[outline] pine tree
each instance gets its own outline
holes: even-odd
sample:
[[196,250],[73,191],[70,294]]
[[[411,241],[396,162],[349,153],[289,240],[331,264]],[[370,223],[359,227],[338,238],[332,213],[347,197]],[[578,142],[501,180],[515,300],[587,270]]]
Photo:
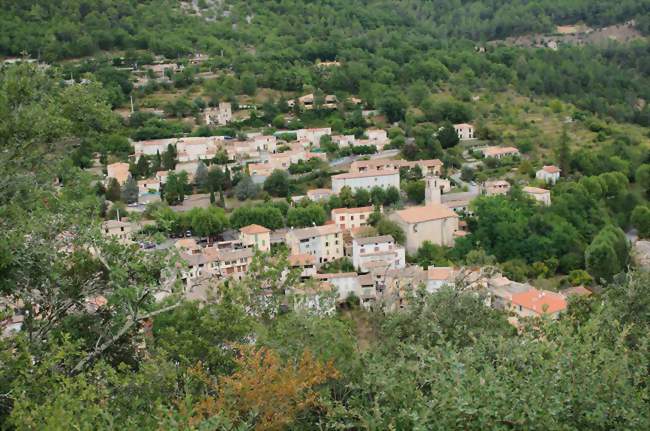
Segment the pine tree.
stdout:
[[121,194],[120,186],[118,182],[115,178],[110,178],[108,185],[106,189],[106,199],[110,201],[115,202],[120,200]]
[[211,205],[215,205],[216,200],[215,197],[214,190],[210,190],[210,201]]
[[154,173],[160,170],[161,170],[162,164],[162,159],[159,150],[157,150],[156,154],[153,159],[152,164],[152,172]]
[[129,177],[123,186],[121,190],[121,198],[125,203],[129,204],[134,203],[138,201],[138,192],[139,194],[138,186],[136,181],[133,177]]
[[562,176],[568,176],[570,170],[571,156],[569,145],[569,137],[566,128],[563,131],[559,145],[558,152],[558,161]]
[[196,185],[199,190],[204,191],[208,189],[209,177],[209,173],[207,168],[205,164],[201,161],[199,161],[198,164],[194,179]]
[[143,155],[138,159],[135,170],[137,178],[147,178],[149,175],[149,164],[148,160],[146,156]]

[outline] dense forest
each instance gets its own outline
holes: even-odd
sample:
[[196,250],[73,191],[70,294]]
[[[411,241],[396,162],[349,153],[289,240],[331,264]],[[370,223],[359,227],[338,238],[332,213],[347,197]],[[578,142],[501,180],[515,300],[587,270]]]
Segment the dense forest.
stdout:
[[[633,265],[625,232],[635,228],[641,237],[650,237],[650,107],[650,44],[645,37],[629,43],[527,49],[490,41],[530,33],[554,33],[556,25],[583,23],[595,28],[635,20],[638,32],[650,34],[650,0],[425,1],[421,0],[233,0],[196,2],[199,13],[184,2],[165,0],[0,0],[0,56],[29,56],[49,65],[23,64],[0,66],[0,322],[11,317],[10,302],[26,312],[20,333],[0,339],[0,430],[304,430],[463,429],[597,430],[650,429],[650,275]],[[430,294],[421,289],[407,293],[408,307],[398,312],[367,311],[351,300],[333,314],[301,309],[299,290],[318,289],[314,281],[301,286],[284,250],[258,255],[243,281],[227,280],[200,302],[184,299],[179,255],[172,250],[147,250],[101,235],[100,222],[129,214],[129,186],[177,163],[174,148],[132,164],[129,185],[100,185],[88,170],[94,162],[129,161],[133,140],[188,136],[243,136],[246,132],[328,125],[336,133],[361,136],[372,124],[357,107],[343,105],[336,111],[291,112],[285,99],[309,92],[361,97],[367,110],[380,112],[393,149],[404,159],[438,158],[468,181],[483,181],[517,171],[517,179],[533,180],[536,164],[557,163],[564,178],[552,188],[553,204],[542,208],[515,186],[507,196],[477,198],[465,220],[470,232],[452,248],[424,247],[410,258],[419,265],[485,266],[520,282],[533,278],[594,284],[593,296],[570,298],[568,309],[558,320],[544,318],[513,326],[505,313],[485,306],[485,296],[463,281]],[[187,175],[171,173],[163,202],[147,207],[147,239],[194,230],[203,237],[255,223],[274,229],[323,225],[333,208],[373,205],[391,208],[424,201],[422,171],[401,170],[402,190],[344,192],[325,202],[290,205],[289,197],[326,184],[332,173],[321,159],[296,163],[259,186],[220,153],[197,169],[194,185],[188,184]],[[475,121],[481,140],[511,145],[513,129],[527,137],[514,143],[526,157],[487,162],[478,170],[463,169],[457,136],[444,138],[452,123]],[[258,104],[250,118],[216,129],[184,121],[223,101]],[[156,61],[156,54],[184,66],[165,81],[136,88],[131,72]],[[562,119],[560,139],[544,142],[537,122],[520,120],[512,111],[531,109]],[[114,110],[163,93],[162,116],[139,110],[122,119]],[[210,193],[211,207],[179,213],[170,208],[192,192]],[[404,233],[377,214],[373,229],[401,241]],[[350,156],[326,139],[320,145],[330,158]],[[210,56],[201,66],[191,65],[187,57],[201,52]],[[354,270],[344,262],[331,262],[330,272]],[[318,67],[318,61],[339,61],[337,68]],[[226,214],[225,199],[238,205]],[[374,153],[374,148],[359,148],[357,154]]]

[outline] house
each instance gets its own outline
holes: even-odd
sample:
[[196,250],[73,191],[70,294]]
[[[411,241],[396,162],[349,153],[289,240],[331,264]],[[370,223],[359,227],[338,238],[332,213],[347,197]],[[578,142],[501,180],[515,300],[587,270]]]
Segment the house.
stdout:
[[561,313],[567,309],[567,302],[565,297],[559,293],[532,288],[526,291],[512,294],[510,298],[510,310],[520,317],[538,317],[546,314],[552,318],[557,318]]
[[328,128],[318,128],[300,129],[296,131],[297,141],[306,141],[310,142],[314,146],[319,146],[321,137],[331,135],[331,128],[327,127]]
[[232,108],[231,103],[227,102],[220,102],[217,107],[209,108],[204,111],[204,121],[207,126],[216,125],[224,126],[232,120]]
[[298,104],[304,108],[302,109],[311,110],[314,108],[314,104],[315,98],[314,94],[308,94],[298,98]]
[[160,184],[165,184],[167,179],[168,173],[170,172],[161,170],[162,171],[157,171],[155,175],[155,179],[159,181]]
[[187,268],[183,270],[182,279],[189,284],[194,280],[200,277],[206,277],[229,278],[241,279],[245,276],[252,261],[254,251],[250,248],[221,250],[215,247],[207,247],[196,253],[181,252],[181,259],[186,263]]
[[109,220],[102,223],[101,230],[104,236],[117,238],[119,242],[124,243],[130,243],[132,238],[133,234],[139,230],[139,225],[127,221],[113,220]]
[[454,239],[454,234],[458,229],[458,215],[453,211],[443,205],[434,203],[429,205],[414,207],[395,212],[389,217],[401,227],[406,236],[406,251],[410,254],[415,254],[425,240],[437,245],[453,247]]
[[402,168],[412,168],[419,167],[423,175],[440,175],[443,164],[439,159],[408,161],[400,159],[399,160],[385,159],[372,159],[370,160],[361,160],[352,162],[350,169],[350,172],[364,172],[390,170],[398,170]]
[[192,238],[183,238],[178,240],[174,243],[174,247],[178,250],[185,253],[190,254],[197,254],[201,253],[201,248],[196,241]]
[[251,224],[240,229],[240,240],[245,247],[250,247],[258,250],[262,252],[269,252],[271,243],[270,234],[270,230],[262,226],[255,224]]
[[367,129],[365,133],[369,140],[374,141],[387,141],[388,139],[387,132],[385,131],[386,130],[373,128],[374,129]]
[[339,226],[341,230],[348,230],[367,225],[369,216],[374,212],[374,206],[366,206],[368,207],[348,208],[336,208],[331,211],[331,218],[333,222]]
[[162,155],[167,150],[170,145],[176,148],[177,156],[179,162],[187,162],[213,158],[224,144],[226,139],[222,136],[211,136],[207,137],[187,137],[149,140],[132,142],[136,162],[142,155],[151,156],[158,154]]
[[150,178],[148,179],[140,180],[137,182],[139,191],[139,194],[156,193],[160,193],[160,181],[155,178]]
[[560,293],[562,295],[566,298],[573,297],[587,297],[592,295],[592,291],[581,285],[577,286],[574,286],[561,290]]
[[321,201],[328,200],[330,197],[335,195],[331,189],[323,188],[307,190],[307,196],[310,200],[315,201]]
[[293,229],[286,233],[286,241],[291,254],[309,254],[315,257],[317,266],[330,261],[343,257],[343,238],[341,230],[338,225],[334,224],[320,226],[298,229]]
[[390,187],[396,187],[399,191],[400,181],[400,175],[398,170],[391,170],[387,171],[364,172],[354,173],[346,173],[332,176],[332,189],[337,195],[343,187],[348,186],[354,192],[359,189],[364,189],[369,191],[374,187],[379,187],[386,190]]
[[509,182],[504,180],[492,180],[484,182],[481,186],[481,193],[488,196],[505,195],[510,191],[511,186]]
[[474,126],[470,124],[464,123],[456,124],[453,126],[460,140],[468,140],[475,139],[475,133]]
[[321,281],[325,281],[333,285],[336,290],[339,302],[343,302],[353,295],[359,298],[363,295],[363,292],[356,272],[350,272],[348,273],[316,274],[315,278]]
[[437,291],[444,286],[448,286],[453,287],[454,283],[455,272],[454,268],[448,267],[429,267],[427,270],[427,275],[426,288],[427,292],[432,293]]
[[356,140],[355,136],[353,135],[333,135],[332,138],[332,142],[337,145],[340,148],[352,147],[355,146]]
[[129,163],[117,162],[119,163],[115,163],[107,165],[107,180],[113,178],[117,180],[120,185],[124,185],[130,176],[129,167]]
[[355,238],[352,244],[352,257],[353,265],[362,272],[368,272],[372,269],[380,268],[387,269],[397,269],[404,268],[406,264],[404,247],[397,244],[391,235],[369,237]]
[[291,269],[296,269],[300,270],[300,277],[304,280],[309,278],[313,278],[316,274],[316,259],[313,255],[307,254],[293,254],[288,257],[288,264]]
[[334,95],[325,95],[324,100],[322,107],[326,109],[336,109],[337,107],[338,100],[336,96]]
[[506,147],[490,146],[488,147],[484,147],[479,150],[485,158],[494,158],[499,159],[510,156],[517,157],[521,155],[518,149],[514,147]]
[[536,187],[528,186],[523,188],[523,192],[527,194],[539,202],[547,206],[551,205],[551,194],[549,190],[544,189]]
[[277,138],[272,135],[260,135],[253,138],[253,144],[256,151],[261,152],[266,152],[275,153],[277,149]]
[[546,165],[536,172],[536,178],[543,181],[548,184],[555,184],[559,180],[561,171],[559,168],[553,165]]

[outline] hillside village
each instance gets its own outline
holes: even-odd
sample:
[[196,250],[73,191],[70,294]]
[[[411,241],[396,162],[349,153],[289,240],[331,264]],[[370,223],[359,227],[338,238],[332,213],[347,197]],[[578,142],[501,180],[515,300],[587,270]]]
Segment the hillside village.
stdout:
[[650,337],[650,0],[537,0],[533,2],[345,0],[63,0],[56,2],[11,0],[0,12],[0,430],[539,430],[650,430],[648,365]]
[[[517,315],[524,316],[549,314],[556,317],[568,307],[566,297],[576,291],[573,287],[560,294],[510,280],[492,267],[421,266],[405,256],[414,257],[425,244],[453,248],[455,239],[469,234],[465,215],[471,214],[471,201],[480,196],[507,195],[513,185],[505,179],[489,180],[483,183],[465,182],[438,159],[408,161],[383,148],[391,146],[386,129],[367,128],[359,140],[353,135],[335,135],[329,127],[290,130],[278,130],[268,136],[255,131],[239,137],[213,136],[134,141],[130,163],[119,162],[107,165],[106,188],[114,180],[121,186],[134,179],[133,169],[143,159],[161,158],[161,154],[172,152],[176,157],[174,170],[158,170],[153,177],[137,180],[139,198],[129,205],[128,211],[145,211],[140,199],[147,203],[159,201],[170,173],[186,176],[188,186],[200,187],[197,170],[216,169],[243,173],[256,185],[264,186],[275,171],[291,172],[291,167],[315,159],[339,173],[331,176],[329,188],[309,188],[303,196],[285,196],[290,206],[298,208],[331,201],[342,195],[403,193],[401,174],[415,172],[425,183],[423,202],[392,207],[372,199],[369,205],[331,208],[323,224],[303,227],[289,225],[274,230],[255,223],[202,236],[189,229],[164,243],[178,251],[186,266],[182,276],[190,297],[197,298],[225,279],[243,279],[254,260],[276,250],[286,250],[288,269],[299,273],[302,284],[312,286],[307,290],[293,286],[286,289],[287,297],[300,293],[309,296],[295,303],[329,313],[352,300],[367,309],[397,310],[406,306],[407,298],[421,287],[432,293],[444,285],[467,284],[477,291],[488,294],[486,305],[513,311]],[[481,158],[518,160],[522,156],[517,148],[476,144],[476,131],[472,124],[463,123],[452,125],[456,138]],[[530,184],[514,184],[540,205],[551,205],[551,188],[560,178],[561,170],[552,165],[543,165]],[[131,222],[123,218],[104,222],[103,232],[125,243],[135,243],[143,222]],[[353,156],[343,164],[329,160],[323,146],[331,142],[340,148],[373,147],[372,156]],[[220,103],[218,107],[206,109],[205,122],[225,126],[233,120],[230,104]],[[371,224],[374,216],[392,221],[401,233],[399,242],[390,234],[379,234]],[[307,110],[313,109],[313,93],[288,102]],[[351,271],[330,272],[327,265],[345,262]],[[205,208],[206,201],[184,206],[177,211],[190,211],[194,208]],[[321,109],[336,109],[336,98],[326,99]],[[589,294],[590,290],[578,285],[580,294]],[[219,164],[214,164],[218,154],[224,155]]]

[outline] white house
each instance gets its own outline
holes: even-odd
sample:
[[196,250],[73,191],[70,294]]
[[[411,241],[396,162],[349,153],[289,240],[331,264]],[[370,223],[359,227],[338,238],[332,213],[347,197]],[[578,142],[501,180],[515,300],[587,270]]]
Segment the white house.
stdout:
[[340,193],[341,189],[346,186],[350,187],[353,192],[359,189],[364,189],[369,191],[374,187],[379,187],[385,189],[393,186],[399,190],[400,182],[399,170],[389,170],[387,171],[364,172],[352,173],[346,173],[332,176],[332,189],[336,194]]
[[506,195],[510,190],[511,186],[509,182],[504,180],[491,180],[486,182],[482,184],[481,189],[482,194],[489,196],[502,195]]
[[333,135],[332,138],[332,142],[336,144],[341,148],[351,147],[355,145],[356,139],[354,135]]
[[353,265],[362,272],[367,272],[371,270],[380,267],[384,269],[397,269],[404,268],[406,264],[405,259],[405,248],[397,244],[391,235],[380,236],[360,238],[354,238],[352,246],[352,255]]
[[430,293],[436,292],[445,285],[453,287],[454,283],[454,278],[455,272],[453,268],[449,267],[429,267],[427,271],[427,275],[426,290]]
[[536,179],[542,180],[548,184],[555,184],[559,180],[561,171],[559,168],[553,165],[546,165],[536,172]]
[[150,178],[148,179],[140,180],[136,183],[138,183],[139,194],[146,194],[153,191],[153,192],[158,193],[160,192],[160,181],[155,178]]
[[470,124],[464,123],[456,124],[453,126],[460,140],[468,140],[475,139],[475,133],[474,126]]
[[107,179],[114,178],[121,186],[129,179],[130,175],[129,168],[129,164],[127,163],[117,162],[119,163],[115,163],[107,165]]
[[343,237],[339,226],[335,224],[298,229],[290,230],[286,236],[286,242],[292,254],[309,254],[315,257],[317,265],[334,260],[338,259],[344,256],[343,247]]
[[527,186],[522,189],[527,194],[532,197],[539,202],[547,206],[551,205],[551,194],[549,190],[544,189],[536,187]]

